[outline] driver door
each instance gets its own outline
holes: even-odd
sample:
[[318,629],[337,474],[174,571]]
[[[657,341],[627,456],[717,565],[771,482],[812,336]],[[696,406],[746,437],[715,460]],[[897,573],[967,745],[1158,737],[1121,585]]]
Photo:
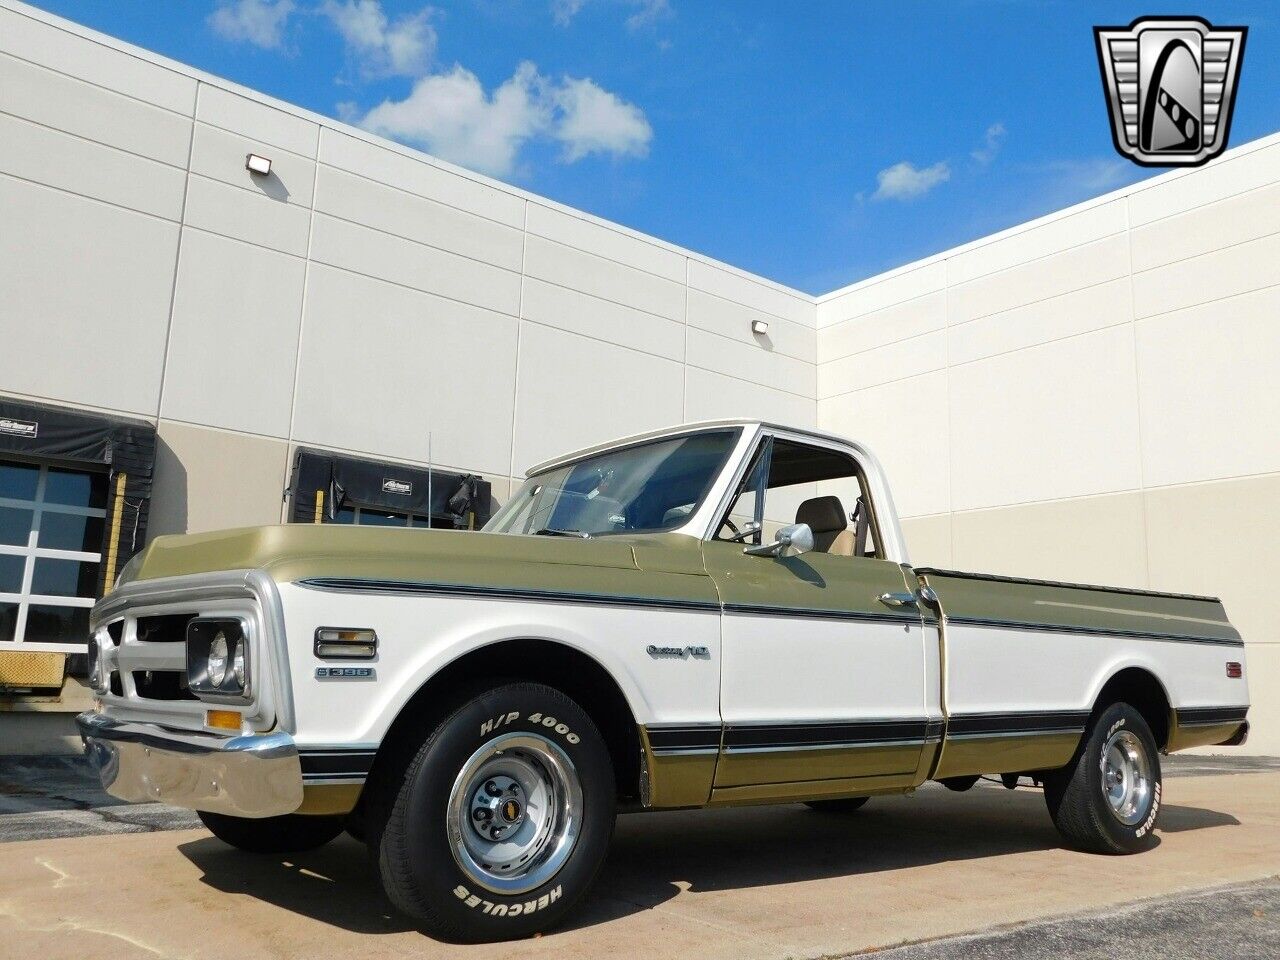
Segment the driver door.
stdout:
[[[777,527],[793,521],[797,507],[809,498],[842,490],[855,504],[861,496],[860,468],[850,452],[806,438],[768,435],[726,517],[732,522],[703,544],[706,570],[715,581],[723,603],[721,709],[725,730],[712,798],[725,801],[850,794],[860,789],[889,788],[913,784],[931,726],[926,717],[926,636],[915,605],[891,606],[879,599],[886,594],[909,595],[913,588],[902,565],[874,556],[834,555],[818,549],[790,558],[745,555],[743,542],[727,541],[736,527],[744,541],[770,541]],[[747,510],[764,529],[754,534],[744,520]]]

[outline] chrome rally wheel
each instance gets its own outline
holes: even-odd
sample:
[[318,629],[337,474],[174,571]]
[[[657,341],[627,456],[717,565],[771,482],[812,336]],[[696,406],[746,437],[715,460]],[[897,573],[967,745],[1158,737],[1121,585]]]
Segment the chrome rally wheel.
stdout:
[[1120,729],[1110,736],[1102,752],[1102,769],[1101,788],[1114,815],[1126,826],[1134,826],[1146,817],[1149,811],[1152,785],[1151,768],[1144,745],[1134,733],[1126,729]]
[[536,733],[512,733],[488,743],[475,752],[456,778],[448,802],[447,829],[456,862],[474,883],[493,893],[515,895],[537,888],[553,878],[572,853],[580,831],[583,812],[583,794],[575,766],[565,751],[546,737]]

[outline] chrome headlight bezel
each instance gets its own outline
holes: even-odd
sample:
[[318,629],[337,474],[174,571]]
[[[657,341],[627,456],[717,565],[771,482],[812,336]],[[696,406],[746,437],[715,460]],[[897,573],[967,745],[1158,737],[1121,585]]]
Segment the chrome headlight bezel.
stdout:
[[[252,699],[252,661],[253,657],[252,626],[248,619],[234,616],[220,617],[196,617],[187,624],[186,637],[187,680],[190,691],[202,700],[230,703],[246,703]],[[211,656],[215,643],[226,644],[220,672],[211,670]],[[244,664],[239,671],[234,667],[238,660]]]

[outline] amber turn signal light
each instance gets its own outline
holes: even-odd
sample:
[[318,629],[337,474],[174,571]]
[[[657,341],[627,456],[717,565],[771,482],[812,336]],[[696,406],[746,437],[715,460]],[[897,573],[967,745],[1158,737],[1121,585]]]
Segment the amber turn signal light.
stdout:
[[206,726],[211,728],[237,731],[241,730],[241,714],[235,711],[221,710],[206,710]]

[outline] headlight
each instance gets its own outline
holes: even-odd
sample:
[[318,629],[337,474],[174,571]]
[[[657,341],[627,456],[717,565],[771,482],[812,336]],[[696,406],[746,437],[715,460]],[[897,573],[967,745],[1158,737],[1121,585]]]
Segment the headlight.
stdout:
[[248,697],[252,676],[249,622],[237,617],[193,618],[187,625],[186,635],[188,686],[191,691],[202,698],[231,698],[243,701]]
[[208,679],[214,687],[221,687],[226,676],[228,663],[228,648],[225,632],[219,631],[213,640],[208,653],[206,670]]

